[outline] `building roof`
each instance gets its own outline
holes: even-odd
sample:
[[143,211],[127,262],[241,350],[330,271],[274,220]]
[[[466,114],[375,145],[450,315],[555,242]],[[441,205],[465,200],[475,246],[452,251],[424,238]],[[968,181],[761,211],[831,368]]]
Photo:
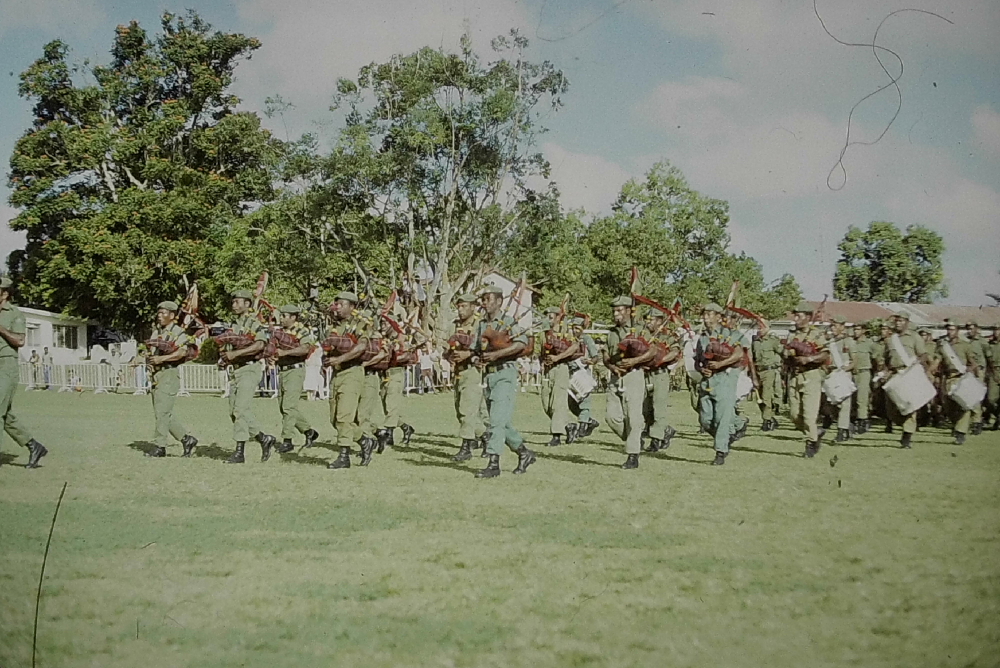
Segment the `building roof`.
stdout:
[[[940,327],[948,320],[957,322],[961,325],[974,320],[982,327],[990,329],[1000,326],[1000,307],[964,306],[921,304],[827,301],[824,308],[827,319],[836,316],[843,316],[848,322],[855,323],[873,319],[886,319],[898,313],[909,314],[912,327],[927,326]],[[810,301],[814,308],[819,308],[821,302]],[[785,319],[790,321],[790,316]]]

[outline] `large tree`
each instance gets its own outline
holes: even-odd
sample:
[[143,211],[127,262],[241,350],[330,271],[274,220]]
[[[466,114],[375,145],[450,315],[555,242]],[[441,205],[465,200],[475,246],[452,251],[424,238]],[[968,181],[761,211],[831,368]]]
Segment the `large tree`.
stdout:
[[944,241],[938,233],[919,225],[909,225],[903,233],[893,222],[873,221],[866,230],[851,226],[838,247],[841,253],[834,279],[834,296],[844,301],[928,303],[935,297],[946,297],[948,293],[942,266]]
[[261,46],[256,38],[214,31],[193,12],[182,18],[165,12],[160,36],[152,38],[135,22],[117,27],[108,66],[73,66],[67,61],[68,46],[58,40],[45,45],[43,56],[21,74],[19,95],[34,101],[34,123],[18,141],[10,162],[11,205],[21,210],[10,226],[27,232],[27,249],[13,253],[8,262],[27,302],[92,319],[125,331],[137,331],[151,319],[158,301],[182,296],[187,283],[197,279],[209,300],[221,301],[227,287],[215,280],[214,261],[232,226],[258,203],[272,198],[270,167],[280,149],[255,114],[234,111],[239,100],[228,92],[237,63]]

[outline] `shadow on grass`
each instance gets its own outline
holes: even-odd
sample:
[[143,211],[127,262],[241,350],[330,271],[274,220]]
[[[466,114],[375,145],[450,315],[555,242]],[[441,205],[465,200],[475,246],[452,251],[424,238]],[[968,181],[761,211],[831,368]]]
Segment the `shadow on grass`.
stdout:
[[196,446],[194,454],[198,457],[202,457],[218,461],[226,461],[233,454],[233,450],[220,447],[216,442],[209,444]]
[[535,451],[539,460],[546,459],[551,459],[557,461],[576,464],[602,466],[606,467],[619,468],[616,464],[601,462],[586,458],[579,454],[566,454],[562,455],[552,452],[552,447],[545,450]]
[[759,454],[765,454],[798,458],[802,458],[803,456],[801,452],[790,452],[767,450],[766,449],[743,446],[737,446],[733,445],[731,449],[738,452],[740,451],[751,452]]
[[148,441],[135,441],[126,445],[128,447],[144,455],[150,454],[155,448],[154,444]]
[[710,460],[693,459],[679,456],[675,454],[669,454],[664,449],[656,453],[643,453],[642,456],[656,460],[662,460],[680,462],[701,465],[712,465]]
[[[277,455],[282,463],[288,462],[289,463],[304,465],[314,465],[326,467],[329,460],[322,458],[322,452],[316,452],[316,446],[302,452],[296,451]],[[313,453],[309,455],[301,454],[306,452]]]
[[16,464],[14,463],[18,456],[8,453],[0,453],[0,466],[7,465],[17,466],[24,467],[24,464]]

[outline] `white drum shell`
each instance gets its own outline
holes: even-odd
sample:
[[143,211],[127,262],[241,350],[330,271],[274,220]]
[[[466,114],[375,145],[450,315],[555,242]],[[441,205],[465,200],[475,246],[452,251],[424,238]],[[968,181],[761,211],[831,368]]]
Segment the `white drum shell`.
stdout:
[[577,402],[581,401],[594,391],[598,383],[588,368],[580,368],[570,376],[568,392],[571,397]]
[[852,395],[857,389],[852,377],[850,373],[841,369],[837,369],[829,374],[824,380],[822,386],[823,391],[829,403],[836,405],[841,403]]
[[928,378],[922,366],[917,363],[895,375],[885,383],[884,390],[890,399],[896,406],[901,414],[907,415],[921,408],[932,400],[937,394],[935,387]]
[[971,372],[966,372],[953,387],[948,396],[965,411],[971,410],[977,405],[981,403],[986,396],[987,388],[985,384]]
[[753,390],[753,382],[749,375],[745,369],[741,369],[737,381],[736,392],[738,400],[748,396]]

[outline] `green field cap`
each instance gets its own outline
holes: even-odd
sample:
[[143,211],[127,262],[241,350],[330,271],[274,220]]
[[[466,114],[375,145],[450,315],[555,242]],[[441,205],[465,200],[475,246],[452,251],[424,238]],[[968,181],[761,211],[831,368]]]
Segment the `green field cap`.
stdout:
[[354,304],[357,304],[359,300],[358,296],[354,292],[348,291],[342,291],[338,293],[335,299],[348,301]]
[[616,298],[612,301],[611,306],[614,307],[620,307],[625,306],[629,307],[633,306],[633,301],[631,297],[622,295]]
[[301,313],[301,309],[298,305],[292,304],[286,304],[280,307],[279,312],[285,314],[292,314],[296,315]]
[[170,311],[177,311],[179,308],[178,304],[174,301],[168,301],[159,302],[157,309],[160,310],[162,309]]
[[234,291],[232,295],[233,298],[239,298],[249,300],[253,300],[253,295],[251,291],[243,289]]
[[460,295],[455,299],[456,303],[476,303],[477,299],[476,295],[472,293],[465,293]]
[[711,302],[702,307],[702,312],[708,312],[723,313],[722,307],[717,304]]
[[802,301],[793,309],[793,313],[807,313],[811,314],[814,312],[814,308],[809,302]]

